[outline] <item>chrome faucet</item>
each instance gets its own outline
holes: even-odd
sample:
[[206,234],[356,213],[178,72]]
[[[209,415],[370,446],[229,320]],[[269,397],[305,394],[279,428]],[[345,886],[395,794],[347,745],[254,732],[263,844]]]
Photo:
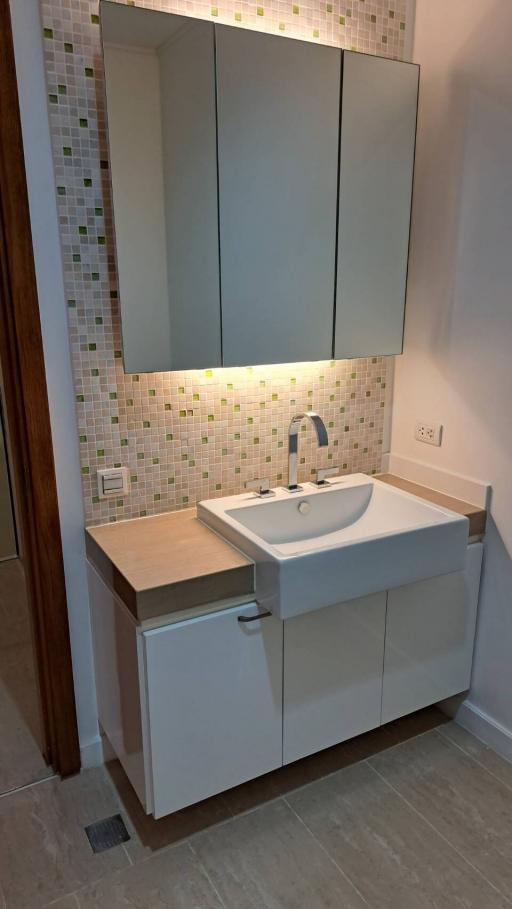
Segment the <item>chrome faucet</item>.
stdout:
[[289,428],[288,461],[288,484],[285,488],[290,492],[301,491],[301,487],[297,485],[297,465],[298,443],[298,433],[301,422],[304,418],[308,418],[312,423],[316,432],[319,447],[324,447],[328,445],[328,436],[326,428],[320,416],[315,411],[306,411],[298,414],[292,418]]

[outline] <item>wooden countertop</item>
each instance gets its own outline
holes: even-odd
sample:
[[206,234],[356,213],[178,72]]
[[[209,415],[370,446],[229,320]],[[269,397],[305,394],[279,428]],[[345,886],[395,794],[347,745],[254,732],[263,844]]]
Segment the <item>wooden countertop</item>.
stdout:
[[465,516],[469,519],[469,537],[482,535],[485,531],[487,512],[482,508],[452,497],[437,491],[391,474],[379,474],[376,478],[398,488],[415,495],[435,504]]
[[250,560],[198,521],[195,508],[155,516],[92,527],[86,529],[86,547],[89,560],[139,621],[221,600],[250,595],[254,592],[254,565]]
[[[252,596],[255,589],[254,565],[250,560],[198,521],[195,508],[88,528],[86,532],[87,556],[109,586],[117,593],[139,622],[220,601]],[[481,535],[485,532],[486,510],[391,474],[381,474],[376,478],[469,518],[469,536]]]

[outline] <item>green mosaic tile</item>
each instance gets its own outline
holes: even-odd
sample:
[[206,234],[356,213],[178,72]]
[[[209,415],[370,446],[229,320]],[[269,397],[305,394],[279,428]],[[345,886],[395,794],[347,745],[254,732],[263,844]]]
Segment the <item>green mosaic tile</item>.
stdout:
[[216,17],[218,16],[218,8],[216,7],[212,7],[211,10],[211,16]]
[[49,99],[50,103],[55,104],[59,103],[58,102],[58,96],[55,94],[49,94]]
[[73,52],[73,44],[69,42],[65,42],[64,45],[64,49],[66,53],[72,54]]
[[90,19],[91,17],[91,23],[94,24],[99,24],[100,20],[99,15],[95,14],[91,14]]
[[87,128],[88,126],[88,120],[85,118],[80,118],[79,120],[79,124],[81,128]]
[[263,15],[264,17],[264,9],[262,6],[258,6],[256,10],[258,16],[262,17]]
[[44,38],[51,40],[54,36],[53,31],[51,28],[44,28],[43,31]]
[[84,71],[87,78],[94,78],[94,70],[90,67],[85,67]]
[[240,22],[242,21],[242,13],[240,12],[236,12],[235,11],[234,16],[235,21]]
[[71,157],[72,155],[72,148],[68,146],[63,146],[63,149],[62,149],[64,157]]
[[66,188],[63,186],[57,186],[57,194],[60,196],[65,196],[66,194]]

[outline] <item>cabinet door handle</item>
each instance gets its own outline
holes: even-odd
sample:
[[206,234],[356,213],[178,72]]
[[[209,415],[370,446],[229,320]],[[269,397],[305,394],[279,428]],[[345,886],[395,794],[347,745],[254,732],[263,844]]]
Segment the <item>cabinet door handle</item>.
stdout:
[[238,622],[243,623],[248,623],[256,621],[272,615],[271,611],[265,611],[252,616],[238,616]]

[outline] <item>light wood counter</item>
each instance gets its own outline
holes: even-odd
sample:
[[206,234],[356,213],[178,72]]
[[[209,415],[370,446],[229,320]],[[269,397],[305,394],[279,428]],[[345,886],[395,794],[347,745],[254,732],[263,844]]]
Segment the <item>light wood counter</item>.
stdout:
[[254,592],[254,565],[250,560],[198,521],[195,508],[181,511],[88,528],[86,532],[86,546],[88,558],[106,582],[119,596],[135,617],[139,621],[217,601],[249,595]]
[[481,536],[485,531],[487,511],[482,508],[452,497],[437,491],[391,474],[379,474],[376,478],[391,485],[459,514],[466,516],[469,520],[469,536]]

